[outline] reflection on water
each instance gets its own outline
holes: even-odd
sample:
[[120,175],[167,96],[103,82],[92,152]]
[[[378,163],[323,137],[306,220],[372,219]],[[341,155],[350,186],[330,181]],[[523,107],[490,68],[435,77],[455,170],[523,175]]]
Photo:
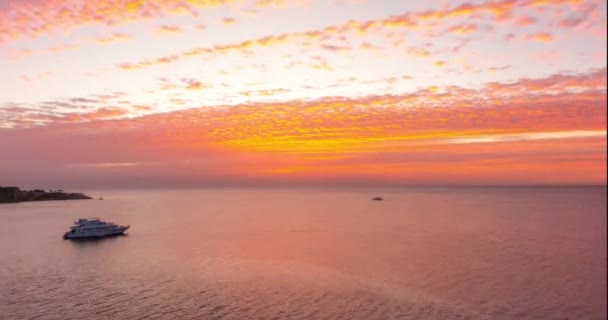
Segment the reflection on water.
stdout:
[[[484,188],[328,189],[298,188],[294,189],[219,189],[103,192],[104,201],[80,201],[12,204],[0,206],[0,298],[0,319],[158,318],[163,319],[590,319],[606,319],[606,188]],[[91,216],[130,226],[128,235],[94,240],[77,241],[60,239],[74,219]],[[369,200],[378,194],[385,199],[381,202]]]
[[123,238],[128,236],[127,232],[126,234],[121,234],[108,236],[104,237],[79,238],[67,239],[63,239],[67,242],[71,242],[70,243],[76,246],[94,246],[99,244],[103,242],[107,242],[115,240],[118,238]]

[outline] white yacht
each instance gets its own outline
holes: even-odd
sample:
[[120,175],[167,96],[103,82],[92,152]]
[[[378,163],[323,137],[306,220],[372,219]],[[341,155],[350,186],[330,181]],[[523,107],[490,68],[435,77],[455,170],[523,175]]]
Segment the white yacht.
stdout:
[[79,219],[74,222],[74,226],[70,227],[70,231],[66,232],[63,237],[67,239],[84,238],[109,236],[123,234],[129,227],[129,225],[124,226],[102,221],[98,218],[87,218],[85,219]]

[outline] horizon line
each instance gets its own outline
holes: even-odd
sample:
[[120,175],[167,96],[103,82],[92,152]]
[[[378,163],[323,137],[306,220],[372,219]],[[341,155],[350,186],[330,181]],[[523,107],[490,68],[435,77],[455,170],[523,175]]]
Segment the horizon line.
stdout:
[[159,185],[143,186],[75,186],[50,188],[46,187],[22,187],[15,185],[0,185],[0,187],[17,187],[23,190],[31,190],[35,189],[48,190],[56,190],[71,191],[79,189],[92,190],[105,190],[109,189],[124,190],[134,189],[138,190],[181,189],[198,189],[221,188],[283,188],[287,189],[292,188],[555,188],[566,187],[570,188],[601,187],[608,188],[608,184],[402,184],[398,185],[394,184],[389,185],[371,184],[366,185],[360,184],[353,185],[337,184],[333,185],[323,184],[262,184],[258,185],[248,184],[231,184],[221,185],[218,184],[214,185],[167,185],[163,186]]

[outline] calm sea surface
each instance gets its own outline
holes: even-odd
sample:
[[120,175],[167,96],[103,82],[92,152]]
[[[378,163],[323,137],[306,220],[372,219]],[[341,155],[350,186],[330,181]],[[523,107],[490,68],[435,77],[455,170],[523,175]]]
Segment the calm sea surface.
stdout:
[[[0,205],[0,319],[606,319],[606,187],[499,188],[451,188],[333,189],[327,188],[259,189],[232,189],[88,191],[91,196],[103,196],[105,200],[62,201]],[[96,217],[131,226],[127,236],[75,243],[60,237],[78,217]],[[370,201],[376,195],[384,196],[384,202]]]

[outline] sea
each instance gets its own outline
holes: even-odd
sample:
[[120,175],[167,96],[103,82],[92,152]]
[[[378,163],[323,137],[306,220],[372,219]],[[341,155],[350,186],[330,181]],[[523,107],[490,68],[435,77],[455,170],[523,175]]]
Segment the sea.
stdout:
[[[0,319],[432,319],[606,319],[607,277],[606,186],[571,187],[427,187],[351,188],[336,187],[155,189],[145,190],[76,190],[104,200],[53,201],[0,204]],[[91,241],[74,241],[61,239],[75,219],[93,217],[130,226],[127,235]],[[384,201],[370,200],[379,195]]]

